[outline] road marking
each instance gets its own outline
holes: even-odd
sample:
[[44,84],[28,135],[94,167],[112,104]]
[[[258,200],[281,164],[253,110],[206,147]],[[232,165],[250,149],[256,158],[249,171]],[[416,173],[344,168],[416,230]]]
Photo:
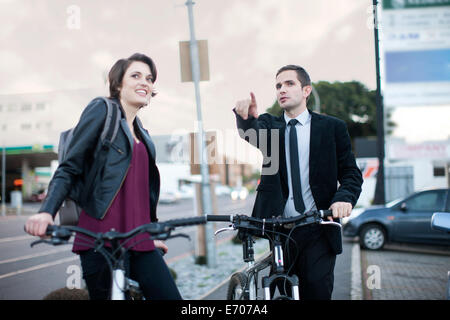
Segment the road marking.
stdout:
[[359,243],[355,242],[352,247],[351,262],[351,300],[362,300],[362,283],[361,276],[362,278],[361,269],[361,265],[360,248]]
[[4,238],[0,238],[0,243],[16,241],[27,240],[29,240],[34,238],[36,238],[30,235],[24,235],[22,236],[10,237]]
[[68,250],[70,249],[66,248],[60,248],[58,249],[50,250],[45,252],[26,255],[14,258],[3,260],[0,261],[0,264],[10,263],[25,260],[40,257],[52,254],[66,251],[69,252]]
[[29,268],[18,270],[14,272],[9,273],[2,275],[0,275],[0,279],[2,279],[20,274],[37,270],[53,266],[64,263],[71,262],[78,259],[78,256],[73,256],[75,257],[71,257],[62,259],[47,263],[34,266]]

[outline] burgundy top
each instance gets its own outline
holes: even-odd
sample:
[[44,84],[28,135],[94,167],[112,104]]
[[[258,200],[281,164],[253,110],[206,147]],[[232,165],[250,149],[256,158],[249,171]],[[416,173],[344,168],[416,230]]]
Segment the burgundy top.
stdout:
[[[133,152],[131,161],[127,175],[120,189],[107,212],[103,220],[93,218],[86,214],[83,209],[80,215],[78,226],[89,230],[93,232],[105,232],[109,231],[113,228],[119,232],[127,232],[141,225],[150,223],[150,204],[149,197],[150,193],[149,182],[149,161],[147,149],[143,143],[138,143],[134,142]],[[147,232],[136,236],[130,239],[121,240],[122,243],[126,241],[125,248],[137,251],[150,251],[155,249],[154,243]],[[92,248],[92,238],[77,233],[72,250],[75,253]],[[110,247],[109,243],[105,241],[105,246]],[[86,243],[91,244],[86,247]]]

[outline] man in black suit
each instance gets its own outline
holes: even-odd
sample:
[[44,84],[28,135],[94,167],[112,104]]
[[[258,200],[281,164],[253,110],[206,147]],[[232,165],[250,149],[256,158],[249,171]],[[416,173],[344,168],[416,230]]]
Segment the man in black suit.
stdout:
[[[264,158],[261,179],[252,215],[256,217],[267,218],[274,216],[292,217],[311,210],[331,209],[335,220],[349,216],[359,197],[363,180],[351,149],[351,143],[345,122],[333,117],[315,113],[307,109],[306,104],[312,90],[310,77],[301,66],[289,65],[280,69],[276,75],[276,90],[278,103],[285,113],[279,118],[266,113],[259,116],[255,96],[250,92],[251,99],[238,101],[234,109],[240,136],[261,150]],[[300,283],[299,289],[301,299],[314,299],[329,300],[333,291],[335,256],[343,251],[340,229],[332,225],[313,225],[285,231],[291,236],[288,246],[288,268],[299,277]]]

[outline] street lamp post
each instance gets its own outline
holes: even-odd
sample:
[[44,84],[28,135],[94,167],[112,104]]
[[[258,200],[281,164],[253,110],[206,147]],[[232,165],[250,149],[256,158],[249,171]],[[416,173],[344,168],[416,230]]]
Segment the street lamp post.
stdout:
[[377,153],[379,162],[376,185],[375,194],[373,203],[385,205],[385,190],[384,167],[385,150],[384,121],[384,116],[383,99],[381,91],[380,61],[379,48],[379,29],[377,13],[378,15],[378,0],[373,0],[374,18],[374,34],[375,50],[376,72],[376,80],[377,84],[376,97],[376,107],[377,129]]

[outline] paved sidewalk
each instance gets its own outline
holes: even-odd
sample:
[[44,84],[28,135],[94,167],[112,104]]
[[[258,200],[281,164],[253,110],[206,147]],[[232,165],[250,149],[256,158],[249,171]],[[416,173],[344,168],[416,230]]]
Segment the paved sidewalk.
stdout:
[[450,270],[450,251],[444,248],[441,250],[435,247],[395,245],[391,245],[380,251],[375,251],[361,250],[360,253],[361,258],[362,290],[364,300],[445,300],[447,287],[448,275],[447,275]]

